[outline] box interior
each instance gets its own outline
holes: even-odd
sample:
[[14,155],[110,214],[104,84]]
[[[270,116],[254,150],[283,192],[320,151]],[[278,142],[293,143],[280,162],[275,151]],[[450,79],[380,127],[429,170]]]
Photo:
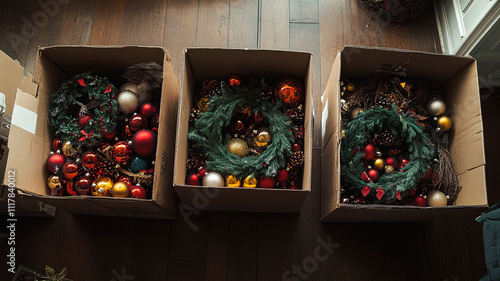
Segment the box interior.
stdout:
[[[348,212],[352,210],[372,211],[379,212],[390,210],[399,218],[415,219],[414,213],[424,210],[432,215],[442,213],[443,210],[452,210],[458,208],[487,206],[485,175],[485,162],[482,121],[476,63],[472,58],[448,56],[401,50],[361,47],[346,47],[337,54],[323,98],[323,122],[322,179],[322,218],[326,221],[333,219],[338,220],[347,219],[356,220],[356,212]],[[340,158],[339,151],[340,147],[339,78],[344,77],[351,77],[359,79],[365,79],[377,73],[383,64],[391,64],[397,67],[407,64],[406,69],[409,78],[418,78],[422,76],[435,81],[444,86],[445,101],[453,121],[453,128],[449,131],[450,151],[453,165],[458,177],[462,189],[454,206],[421,208],[417,210],[411,206],[398,207],[387,205],[362,205],[340,204]],[[377,219],[376,215],[370,215],[371,219]],[[333,212],[337,210],[345,210],[341,212]],[[325,171],[335,171],[329,174]]]
[[[261,50],[221,49],[190,48],[185,50],[181,91],[179,103],[178,127],[176,150],[176,162],[174,174],[174,186],[182,202],[191,203],[196,192],[208,188],[188,186],[185,185],[187,152],[188,148],[187,141],[187,135],[189,127],[189,116],[190,110],[193,106],[196,87],[205,79],[212,78],[223,80],[230,74],[237,74],[245,76],[253,76],[279,79],[286,76],[294,77],[303,81],[306,91],[304,133],[304,150],[305,154],[302,186],[302,190],[271,190],[218,187],[218,196],[210,201],[210,206],[205,209],[243,211],[297,212],[311,187],[311,172],[312,138],[311,94],[312,88],[310,76],[310,67],[311,53]],[[270,206],[274,204],[281,198],[291,198],[282,201],[276,208]],[[269,200],[276,202],[271,204]],[[288,201],[290,205],[284,205]],[[241,202],[250,202],[245,204]]]

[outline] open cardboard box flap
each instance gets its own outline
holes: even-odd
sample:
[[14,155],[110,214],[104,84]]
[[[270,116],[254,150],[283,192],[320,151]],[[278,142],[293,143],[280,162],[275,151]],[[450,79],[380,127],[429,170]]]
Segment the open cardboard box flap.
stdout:
[[[384,48],[346,46],[343,50],[338,52],[323,96],[322,127],[322,201],[321,212],[323,221],[413,221],[429,219],[446,213],[465,209],[487,207],[487,201],[485,175],[485,154],[477,68],[475,60],[471,58]],[[358,79],[365,79],[378,73],[383,64],[405,67],[408,78],[418,78],[423,77],[435,81],[444,86],[445,98],[454,124],[449,133],[450,145],[449,149],[453,165],[462,188],[455,205],[442,207],[429,207],[421,208],[410,206],[340,204],[340,135],[341,121],[340,114],[339,81],[341,77],[350,77]]]

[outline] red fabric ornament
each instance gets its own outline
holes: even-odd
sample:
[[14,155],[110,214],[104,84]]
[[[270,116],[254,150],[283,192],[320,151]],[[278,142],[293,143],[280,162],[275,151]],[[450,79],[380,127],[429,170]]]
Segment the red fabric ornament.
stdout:
[[65,180],[63,183],[65,187],[66,193],[71,196],[73,196],[78,195],[75,189],[74,188],[74,182],[71,180]]
[[413,204],[411,205],[422,207],[426,207],[427,205],[427,200],[422,197],[424,196],[419,196],[421,195],[414,197],[413,202]]
[[132,187],[133,183],[132,179],[129,176],[125,175],[120,175],[116,180],[116,182],[122,182],[126,184],[129,188]]
[[258,182],[257,187],[262,188],[274,188],[276,185],[276,181],[274,177],[262,177]]
[[83,166],[87,169],[92,170],[90,169],[95,169],[99,164],[100,161],[97,153],[93,151],[86,151],[82,156],[81,161]]
[[401,200],[401,195],[400,191],[397,191],[396,194],[396,198],[399,200]]
[[47,170],[51,173],[55,173],[61,170],[66,160],[64,155],[60,153],[54,153],[47,158],[46,165]]
[[369,178],[367,173],[364,171],[363,171],[361,175],[361,179],[366,182],[368,183],[371,182],[370,178]]
[[104,93],[108,93],[111,92],[111,85],[107,85],[106,89],[105,89]]
[[207,166],[202,166],[198,169],[198,173],[197,174],[200,179],[202,178],[209,172],[207,168],[205,167]]
[[156,114],[157,110],[157,108],[151,103],[144,103],[140,108],[139,112],[147,118],[151,118],[152,117]]
[[92,181],[89,177],[85,176],[83,176],[81,177],[75,181],[74,185],[74,189],[78,195],[88,195],[92,186]]
[[369,186],[364,186],[366,187],[363,187],[361,191],[363,196],[365,196],[365,197],[370,193],[371,189]]
[[84,78],[80,78],[79,77],[78,82],[83,88],[84,86],[85,88],[86,84],[83,79]]
[[118,164],[123,165],[128,165],[132,157],[132,149],[128,143],[124,141],[120,141],[113,146],[113,150],[112,151],[113,157]]
[[235,74],[231,75],[230,75],[227,80],[229,85],[235,87],[240,86],[242,82],[242,80],[240,76]]
[[399,164],[397,159],[394,157],[387,157],[385,161],[385,165],[389,165],[393,167],[395,169],[397,168]]
[[380,201],[383,196],[385,192],[383,189],[384,188],[379,188],[381,187],[377,188],[376,189],[376,196]]
[[186,180],[186,184],[189,185],[197,186],[201,186],[201,178],[197,175],[199,174],[193,173],[189,173],[187,176]]
[[297,80],[292,78],[285,78],[279,82],[276,86],[277,91],[276,94],[277,98],[281,100],[285,104],[289,106],[297,105],[303,100],[304,96],[304,88],[301,83]]
[[368,171],[368,176],[371,180],[373,182],[377,182],[379,178],[380,174],[379,173],[376,169],[372,169]]
[[367,144],[364,151],[365,153],[365,159],[369,160],[373,160],[376,156],[376,149],[375,145],[371,144]]
[[134,134],[132,141],[132,148],[136,154],[143,156],[148,156],[152,154],[153,154],[156,149],[157,139],[157,134],[152,131],[147,129],[143,129]]
[[78,164],[74,162],[66,162],[63,166],[63,174],[66,179],[71,180],[75,178],[78,175],[79,169],[80,168]]
[[281,183],[285,183],[289,180],[290,176],[289,172],[287,170],[283,169],[279,169],[275,177],[276,180]]
[[143,187],[139,186],[135,185],[137,186],[132,186],[130,189],[130,196],[131,198],[146,199],[147,197],[147,193],[145,189]]
[[135,114],[131,117],[130,117],[128,125],[131,132],[134,133],[140,130],[147,128],[147,124],[148,124],[147,120],[145,116],[141,114]]
[[62,145],[62,141],[60,139],[56,138],[55,138],[52,143],[51,145],[51,149],[53,152],[57,152],[59,150],[60,152]]

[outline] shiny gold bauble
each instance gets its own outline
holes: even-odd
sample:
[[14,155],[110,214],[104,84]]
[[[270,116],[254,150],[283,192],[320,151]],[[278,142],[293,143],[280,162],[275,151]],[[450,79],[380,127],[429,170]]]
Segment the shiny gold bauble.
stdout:
[[430,191],[427,195],[427,205],[430,206],[446,206],[447,204],[447,197],[443,192],[436,190],[432,191]]
[[390,173],[394,172],[394,167],[390,165],[386,165],[384,168],[386,174],[390,174]]
[[129,196],[129,188],[127,184],[123,182],[116,182],[110,190],[110,194],[112,197],[116,197],[125,198]]
[[350,82],[348,83],[347,83],[346,87],[346,91],[349,92],[353,92],[356,88],[354,83]]
[[200,99],[198,103],[198,108],[200,111],[201,112],[206,112],[208,110],[209,106],[209,99],[208,97],[204,97]]
[[62,153],[67,157],[73,157],[75,154],[76,156],[77,151],[74,147],[70,141],[67,141],[63,143],[61,149]]
[[344,129],[342,129],[341,132],[341,139],[345,139],[346,138],[346,134]]
[[241,186],[241,182],[234,176],[232,175],[230,175],[226,177],[226,185],[229,187],[239,187]]
[[373,163],[373,168],[377,169],[379,171],[383,171],[385,166],[385,161],[381,158],[376,158]]
[[263,148],[268,146],[270,141],[271,141],[271,133],[269,129],[264,127],[259,129],[258,129],[254,137],[254,144],[258,147]]
[[441,131],[448,131],[452,126],[452,121],[450,117],[446,116],[440,116],[437,122],[438,126]]
[[362,113],[366,111],[362,108],[356,108],[352,110],[351,115],[351,119],[353,119],[360,113]]
[[257,185],[257,181],[256,177],[253,177],[250,175],[246,177],[243,183],[243,187],[251,188],[255,188]]
[[52,190],[54,190],[56,188],[60,188],[61,186],[61,184],[59,176],[55,175],[50,175],[47,181],[47,183],[48,187]]
[[104,176],[100,176],[93,181],[92,188],[92,195],[97,196],[108,196],[109,194],[110,189],[113,187],[114,183],[112,179],[108,177]]
[[228,152],[229,152],[236,155],[241,158],[249,154],[249,149],[247,144],[244,140],[237,138],[232,138],[228,143],[226,149],[227,147]]
[[427,108],[428,113],[433,116],[438,116],[444,114],[446,111],[446,105],[444,101],[440,99],[436,98],[434,98],[428,103]]

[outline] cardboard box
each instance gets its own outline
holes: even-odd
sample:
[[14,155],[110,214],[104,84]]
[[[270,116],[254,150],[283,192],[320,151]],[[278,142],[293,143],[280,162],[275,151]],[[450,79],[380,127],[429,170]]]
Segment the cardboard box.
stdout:
[[[364,47],[348,47],[337,53],[323,98],[322,127],[322,197],[321,216],[323,221],[414,221],[430,219],[437,216],[464,209],[487,207],[487,201],[485,177],[485,162],[482,120],[476,62],[471,58],[451,56],[402,50]],[[376,74],[383,64],[402,66],[409,63],[406,67],[409,79],[423,76],[444,85],[447,106],[452,114],[454,126],[449,132],[450,142],[450,152],[453,166],[458,175],[459,184],[463,187],[454,206],[441,207],[419,207],[409,206],[345,204],[340,203],[340,143],[341,121],[339,97],[339,80],[342,76],[358,79],[365,79]]]
[[[311,71],[311,54],[302,52],[236,49],[187,48],[184,55],[178,118],[174,179],[174,188],[183,203],[196,209],[224,211],[262,212],[298,212],[303,202],[311,189],[312,126]],[[288,190],[270,189],[191,186],[185,184],[186,174],[186,163],[188,147],[187,135],[189,126],[189,113],[194,104],[195,89],[204,79],[211,78],[224,80],[231,74],[272,78],[280,78],[286,76],[292,76],[303,81],[306,90],[305,103],[304,161],[302,190]]]
[[[166,49],[158,47],[123,46],[95,47],[73,46],[53,46],[39,49],[32,86],[17,91],[14,104],[14,112],[9,141],[9,157],[7,163],[7,170],[16,170],[16,184],[18,189],[36,199],[76,214],[149,218],[174,218],[176,208],[173,202],[172,179],[175,130],[179,86]],[[45,167],[46,159],[50,153],[50,147],[53,137],[49,123],[48,112],[51,94],[66,80],[77,74],[91,71],[97,75],[107,77],[117,88],[125,81],[122,77],[127,67],[140,63],[153,61],[164,67],[164,78],[163,82],[155,166],[155,170],[152,199],[144,200],[129,198],[96,197],[88,196],[50,196],[46,181],[49,175]],[[4,178],[4,186],[8,183]]]

